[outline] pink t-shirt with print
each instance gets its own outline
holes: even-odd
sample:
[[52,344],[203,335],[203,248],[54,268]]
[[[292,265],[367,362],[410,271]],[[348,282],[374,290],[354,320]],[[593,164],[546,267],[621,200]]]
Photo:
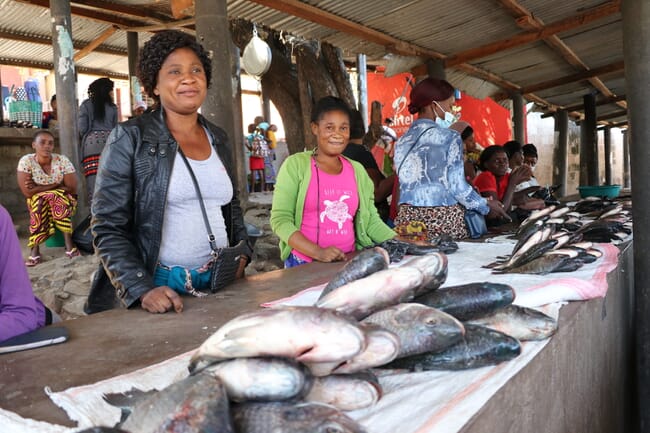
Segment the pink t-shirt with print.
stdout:
[[69,159],[63,155],[52,153],[52,158],[50,174],[45,173],[36,159],[36,153],[23,155],[19,161],[17,171],[23,172],[31,174],[33,182],[38,185],[57,185],[61,183],[65,175],[71,173],[75,173],[75,168]]
[[[359,205],[359,200],[355,174],[351,163],[344,158],[340,158],[343,166],[341,173],[334,175],[326,173],[317,168],[313,159],[311,166],[312,174],[305,199],[302,223],[300,231],[306,238],[322,247],[334,246],[346,253],[354,251],[355,247],[354,217]],[[292,253],[297,257],[311,263],[312,258],[300,253],[294,249]]]

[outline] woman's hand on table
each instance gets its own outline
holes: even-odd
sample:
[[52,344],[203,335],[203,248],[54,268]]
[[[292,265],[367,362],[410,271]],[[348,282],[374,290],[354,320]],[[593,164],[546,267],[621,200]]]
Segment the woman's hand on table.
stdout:
[[237,270],[235,278],[238,279],[243,278],[245,275],[245,268],[248,261],[247,257],[241,257],[240,260],[238,270]]
[[505,219],[508,221],[512,220],[506,211],[503,204],[497,200],[487,200],[487,203],[490,209],[489,213],[486,216],[487,219]]
[[320,248],[317,254],[313,258],[318,261],[323,262],[329,262],[340,261],[345,260],[346,257],[342,250],[341,250],[336,247],[331,246],[326,248]]
[[159,286],[151,290],[140,297],[142,308],[151,313],[164,313],[173,309],[178,313],[182,312],[183,308],[183,303],[180,295],[168,286]]

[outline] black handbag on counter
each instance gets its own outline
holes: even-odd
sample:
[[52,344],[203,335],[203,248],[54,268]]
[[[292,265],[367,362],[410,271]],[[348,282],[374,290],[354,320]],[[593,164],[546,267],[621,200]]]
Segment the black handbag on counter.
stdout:
[[237,245],[230,247],[218,248],[213,234],[211,228],[198,182],[186,157],[179,146],[179,152],[189,172],[199,199],[199,203],[201,207],[202,214],[208,235],[208,239],[210,244],[212,258],[210,262],[211,278],[211,285],[210,289],[213,294],[234,281],[240,265],[240,258],[246,257],[247,245],[245,241],[241,240]]

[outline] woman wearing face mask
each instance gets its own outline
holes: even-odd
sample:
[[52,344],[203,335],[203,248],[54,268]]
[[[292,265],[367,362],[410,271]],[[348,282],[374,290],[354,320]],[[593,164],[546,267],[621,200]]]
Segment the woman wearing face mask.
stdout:
[[483,199],[467,182],[464,175],[463,146],[460,134],[456,131],[448,128],[456,120],[451,111],[455,102],[454,89],[447,81],[426,77],[411,90],[409,110],[412,114],[418,114],[418,118],[396,144],[394,164],[399,180],[398,214],[395,223],[397,232],[401,234],[412,221],[419,221],[427,227],[427,239],[432,240],[440,234],[447,234],[456,239],[462,239],[470,236],[464,217],[467,210],[475,211],[487,218],[499,219],[508,217],[500,202]]

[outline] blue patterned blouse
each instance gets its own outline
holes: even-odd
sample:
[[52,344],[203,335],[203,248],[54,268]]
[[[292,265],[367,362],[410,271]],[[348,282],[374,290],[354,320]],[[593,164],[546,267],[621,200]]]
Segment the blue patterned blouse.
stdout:
[[481,197],[467,182],[464,175],[463,152],[463,144],[459,133],[453,130],[439,127],[432,119],[417,119],[410,128],[399,140],[396,145],[394,159],[394,165],[399,177],[400,204],[409,204],[413,206],[450,206],[459,203],[467,209],[476,210],[485,216],[489,211],[486,199]]

